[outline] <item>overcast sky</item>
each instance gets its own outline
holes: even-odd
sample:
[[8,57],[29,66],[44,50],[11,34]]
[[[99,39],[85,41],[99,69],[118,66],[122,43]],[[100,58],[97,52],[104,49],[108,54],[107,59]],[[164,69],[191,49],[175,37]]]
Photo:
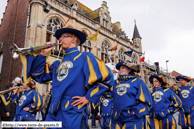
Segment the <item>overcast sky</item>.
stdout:
[[[142,47],[145,52],[145,58],[147,62],[148,58],[151,62],[159,62],[161,67],[166,68],[166,60],[169,60],[168,65],[169,72],[170,71],[174,70],[184,75],[194,77],[194,70],[193,66],[194,62],[193,56],[194,44],[194,18],[192,13],[194,12],[194,0],[132,0],[106,0],[109,10],[112,22],[112,23],[120,21],[122,29],[124,30],[129,38],[132,39],[133,32],[134,28],[134,20],[135,18],[140,35],[142,38]],[[82,3],[91,9],[94,10],[102,6],[102,0],[77,0]],[[7,3],[7,0],[1,0],[0,9],[0,18],[2,18],[5,7]]]

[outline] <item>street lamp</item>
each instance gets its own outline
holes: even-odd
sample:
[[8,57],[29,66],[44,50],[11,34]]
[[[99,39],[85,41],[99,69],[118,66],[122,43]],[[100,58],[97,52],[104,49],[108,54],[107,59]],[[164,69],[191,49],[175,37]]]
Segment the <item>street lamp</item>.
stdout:
[[49,12],[52,6],[46,2],[44,3],[46,4],[44,10],[47,14]]
[[167,62],[168,64],[169,60],[166,60],[166,69],[168,81],[169,84],[169,78],[168,71],[168,67]]

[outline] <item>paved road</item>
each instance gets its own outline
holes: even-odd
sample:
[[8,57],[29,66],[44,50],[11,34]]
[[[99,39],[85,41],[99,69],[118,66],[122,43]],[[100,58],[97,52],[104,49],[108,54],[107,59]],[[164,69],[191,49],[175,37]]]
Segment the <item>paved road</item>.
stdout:
[[[90,129],[101,129],[99,124],[97,120],[96,122],[97,126],[97,128],[92,128],[91,125],[91,118],[90,120],[89,118],[88,123],[90,127]],[[177,129],[181,129],[181,128],[178,124],[178,117],[179,113],[178,112],[174,114],[174,116],[176,120],[177,125]]]
[[178,118],[179,112],[178,112],[174,114],[174,116],[176,120],[177,125],[177,129],[182,129],[178,124]]
[[96,120],[96,124],[97,128],[92,128],[91,125],[91,119],[89,119],[88,122],[90,129],[101,129],[100,125],[98,121],[99,120]]

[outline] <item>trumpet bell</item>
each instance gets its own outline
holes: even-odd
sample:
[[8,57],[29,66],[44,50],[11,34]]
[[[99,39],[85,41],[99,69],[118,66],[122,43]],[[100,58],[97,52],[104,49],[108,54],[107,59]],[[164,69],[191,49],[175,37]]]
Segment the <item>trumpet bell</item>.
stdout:
[[19,50],[16,44],[12,43],[14,44],[11,44],[9,50],[10,48],[10,52],[13,58],[16,59],[19,57]]
[[16,51],[13,55],[13,58],[16,59],[20,56],[19,55]]
[[13,43],[12,45],[11,43],[9,50],[10,48],[10,52],[13,58],[16,59],[20,56],[18,55],[25,55],[31,53],[40,51],[40,50],[55,46],[60,45],[63,43],[60,43],[56,44],[58,43],[53,43],[53,45],[51,46],[47,46],[46,44],[38,46],[31,47],[25,48],[18,48],[18,46],[17,45]]

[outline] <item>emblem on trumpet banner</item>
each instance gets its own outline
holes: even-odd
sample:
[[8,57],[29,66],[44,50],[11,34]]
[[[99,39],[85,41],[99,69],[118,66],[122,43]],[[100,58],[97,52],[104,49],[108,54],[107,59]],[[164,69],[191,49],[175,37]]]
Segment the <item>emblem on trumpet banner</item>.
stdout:
[[120,84],[116,86],[117,90],[117,94],[121,96],[125,94],[127,92],[127,88],[129,88],[131,86],[127,83],[123,84]]
[[19,105],[20,107],[23,103],[25,99],[26,101],[26,96],[24,95],[23,94],[19,100]]
[[157,102],[161,101],[162,97],[164,94],[164,93],[160,91],[157,91],[152,94],[153,97],[154,95],[154,101]]
[[72,68],[73,67],[73,63],[69,61],[64,61],[66,62],[62,62],[59,67],[58,69],[59,69],[57,77],[57,80],[60,81],[64,80],[67,76],[68,74],[69,68]]
[[103,104],[105,107],[108,106],[109,100],[108,99],[104,99],[103,102]]
[[189,96],[190,91],[186,90],[182,90],[181,93],[183,98],[188,98]]

